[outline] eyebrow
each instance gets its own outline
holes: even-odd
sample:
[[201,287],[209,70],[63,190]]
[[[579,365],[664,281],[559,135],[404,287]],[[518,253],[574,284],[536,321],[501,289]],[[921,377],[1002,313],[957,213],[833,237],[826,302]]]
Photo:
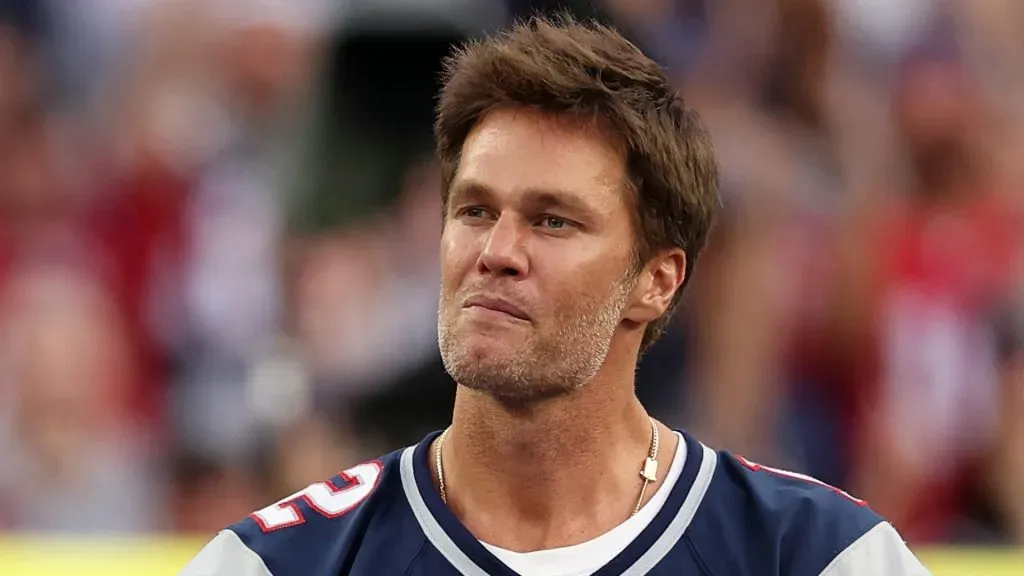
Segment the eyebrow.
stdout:
[[[528,188],[523,191],[523,204],[533,210],[541,211],[554,208],[561,208],[581,217],[588,218],[596,218],[597,214],[593,208],[575,194],[565,190],[549,188]],[[488,200],[494,200],[495,192],[489,187],[481,182],[474,180],[464,180],[454,184],[449,200],[451,205],[473,199]]]

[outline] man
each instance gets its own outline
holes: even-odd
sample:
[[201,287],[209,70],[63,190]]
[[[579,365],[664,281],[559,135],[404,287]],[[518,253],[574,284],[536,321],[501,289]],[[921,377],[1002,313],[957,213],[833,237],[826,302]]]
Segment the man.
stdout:
[[928,574],[891,527],[860,502],[835,489],[715,451],[650,419],[634,395],[633,376],[639,355],[662,331],[705,241],[718,203],[716,161],[695,113],[684,106],[658,67],[614,31],[593,25],[537,19],[465,48],[449,59],[435,127],[443,185],[442,283],[437,330],[445,366],[459,386],[451,427],[408,448],[355,467],[259,511],[217,536],[182,573],[188,576],[480,575],[769,574],[842,576],[862,573],[880,576]]

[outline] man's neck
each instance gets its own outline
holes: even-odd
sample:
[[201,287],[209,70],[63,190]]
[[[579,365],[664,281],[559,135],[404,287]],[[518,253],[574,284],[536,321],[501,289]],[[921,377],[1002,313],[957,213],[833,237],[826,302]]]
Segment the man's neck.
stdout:
[[[571,395],[512,411],[487,394],[461,388],[457,393],[453,424],[443,447],[443,465],[449,506],[475,536],[490,544],[517,551],[530,551],[571,545],[587,541],[611,529],[627,519],[637,503],[642,483],[639,473],[650,448],[652,436],[650,420],[634,394],[632,387],[597,381]],[[677,438],[659,423],[661,435],[658,481],[663,477],[676,450]],[[660,484],[648,485],[648,499]]]

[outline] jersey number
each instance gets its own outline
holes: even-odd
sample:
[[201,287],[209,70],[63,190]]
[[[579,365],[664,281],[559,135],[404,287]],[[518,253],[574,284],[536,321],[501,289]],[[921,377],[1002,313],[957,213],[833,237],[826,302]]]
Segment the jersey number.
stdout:
[[755,472],[762,471],[788,478],[800,480],[826,488],[838,494],[860,506],[867,506],[867,502],[854,497],[843,490],[807,475],[757,464],[737,455],[736,457],[739,462],[749,469]]
[[369,497],[377,487],[384,468],[378,460],[355,466],[338,474],[345,483],[341,488],[330,480],[313,484],[267,507],[253,513],[252,517],[264,533],[302,524],[307,521],[297,503],[303,499],[311,509],[328,518],[337,518],[349,512]]

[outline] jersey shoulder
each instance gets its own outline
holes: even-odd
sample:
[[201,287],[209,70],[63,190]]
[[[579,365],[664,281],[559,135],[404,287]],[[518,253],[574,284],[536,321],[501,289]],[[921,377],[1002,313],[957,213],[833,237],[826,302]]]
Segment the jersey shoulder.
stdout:
[[[796,576],[818,576],[841,554],[884,520],[863,501],[837,488],[805,475],[762,465],[725,451],[719,451],[716,473],[691,531],[698,551],[711,574],[737,574],[760,573],[756,564],[777,566],[780,573]],[[721,535],[717,541],[712,537],[715,530]]]
[[405,523],[391,521],[401,510],[395,503],[403,498],[400,475],[400,450],[377,459],[354,466],[326,480],[314,483],[295,493],[252,513],[246,518],[224,530],[212,543],[238,557],[233,560],[221,560],[224,565],[263,564],[261,570],[239,576],[316,576],[329,574],[348,573],[357,551],[365,552],[379,542],[392,541],[387,555],[398,563],[402,557],[401,547],[392,543],[406,541],[412,545],[412,538],[400,533]]
[[751,495],[766,510],[780,513],[779,519],[787,518],[789,513],[807,515],[792,519],[824,521],[838,521],[855,531],[865,531],[883,519],[870,508],[867,502],[856,497],[841,489],[804,474],[773,467],[750,461],[742,456],[723,451],[719,455],[720,464],[728,476]]

